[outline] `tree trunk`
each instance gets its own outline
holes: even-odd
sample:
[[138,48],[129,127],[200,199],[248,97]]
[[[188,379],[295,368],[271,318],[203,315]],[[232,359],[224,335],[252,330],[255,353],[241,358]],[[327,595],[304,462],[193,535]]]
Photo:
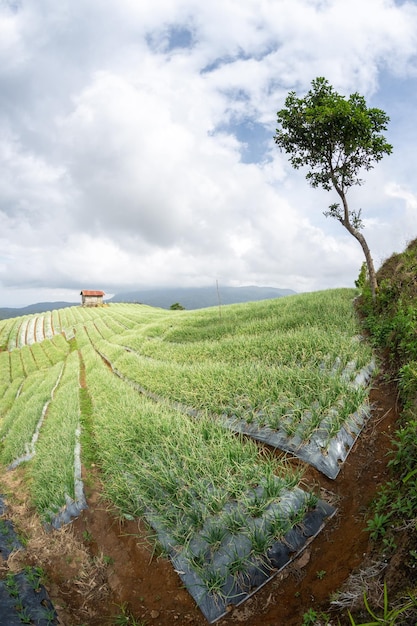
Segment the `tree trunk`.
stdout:
[[357,239],[361,246],[363,250],[365,257],[367,265],[372,297],[373,302],[375,302],[378,287],[376,275],[372,257],[367,243],[363,235],[349,224],[350,228],[344,224],[350,233]]
[[344,216],[340,220],[343,225],[348,231],[360,244],[364,253],[367,265],[372,297],[373,302],[375,303],[378,286],[374,265],[370,250],[365,238],[359,230],[353,226],[350,220],[350,214],[348,205],[345,194],[337,185],[336,189],[342,200],[344,209]]

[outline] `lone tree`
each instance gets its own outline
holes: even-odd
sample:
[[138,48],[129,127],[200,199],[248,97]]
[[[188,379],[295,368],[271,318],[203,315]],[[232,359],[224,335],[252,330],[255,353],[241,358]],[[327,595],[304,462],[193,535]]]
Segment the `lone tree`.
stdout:
[[319,77],[312,81],[312,88],[304,98],[297,98],[296,93],[292,91],[287,96],[284,108],[277,113],[278,128],[274,137],[275,143],[288,154],[291,165],[296,169],[306,165],[309,169],[306,178],[314,188],[321,186],[328,191],[335,189],[341,200],[342,206],[338,203],[331,204],[324,215],[336,218],[360,244],[365,256],[373,300],[375,298],[378,286],[373,262],[368,245],[361,231],[364,225],[361,216],[361,209],[356,211],[349,208],[346,195],[351,186],[364,184],[359,175],[362,170],[369,170],[387,154],[392,153],[392,147],[381,133],[386,130],[389,117],[382,110],[375,108],[367,108],[364,97],[357,93],[351,94],[348,99],[337,93],[325,78]]

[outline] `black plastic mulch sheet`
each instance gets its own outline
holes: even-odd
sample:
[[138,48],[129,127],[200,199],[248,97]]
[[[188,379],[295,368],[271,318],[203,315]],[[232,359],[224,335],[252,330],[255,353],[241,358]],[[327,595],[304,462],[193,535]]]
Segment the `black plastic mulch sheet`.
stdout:
[[[175,570],[179,575],[188,591],[209,623],[215,622],[226,614],[230,605],[238,605],[244,602],[268,582],[274,578],[276,574],[297,557],[322,529],[327,519],[333,516],[337,509],[320,499],[316,506],[305,513],[303,518],[288,531],[281,540],[277,541],[261,554],[255,554],[250,536],[259,531],[260,535],[268,531],[268,525],[272,516],[279,511],[283,519],[290,518],[294,511],[301,510],[308,494],[297,488],[287,494],[283,501],[270,505],[263,516],[254,518],[247,515],[241,532],[233,533],[225,530],[222,539],[213,551],[207,541],[207,529],[214,520],[208,520],[204,528],[190,539],[186,548],[180,550],[170,535],[164,532],[152,515],[147,516],[149,522],[157,532],[159,540],[168,553]],[[195,558],[200,561],[201,569],[195,568]]]
[[303,442],[301,438],[296,436],[289,438],[285,432],[275,430],[255,424],[249,424],[245,421],[232,418],[224,418],[225,425],[234,432],[241,433],[266,444],[292,454],[313,466],[329,478],[335,479],[338,475],[342,466],[353,446],[370,414],[370,407],[365,405],[347,419],[336,435],[329,440],[327,426],[324,419],[321,428],[314,433],[308,442]]
[[[336,435],[329,437],[334,416],[331,410],[328,416],[323,419],[319,427],[311,435],[308,441],[304,441],[302,437],[297,434],[289,438],[284,429],[275,430],[267,426],[261,426],[255,422],[250,424],[243,419],[239,419],[234,416],[229,417],[223,416],[222,419],[225,426],[234,432],[244,434],[258,441],[292,454],[313,466],[329,478],[334,479],[338,476],[340,470],[370,415],[371,410],[368,403],[364,403],[344,421]],[[373,360],[369,365],[360,371],[352,383],[352,387],[364,387],[369,383],[376,366]],[[306,420],[310,416],[306,411]]]
[[[36,568],[28,568],[17,574],[9,574],[0,580],[0,626],[21,626],[26,623],[36,626],[53,626],[58,624],[58,617],[45,588],[40,582],[40,575]],[[7,560],[12,552],[24,548],[18,537],[10,520],[2,519],[6,511],[4,500],[0,495],[0,560]]]
[[[322,529],[326,519],[335,514],[335,509],[325,502],[320,501],[315,509],[308,513],[301,524],[289,531],[281,541],[277,542],[270,548],[265,556],[260,558],[254,558],[247,568],[241,574],[239,578],[227,576],[223,585],[221,594],[212,593],[208,591],[193,570],[191,570],[187,561],[179,555],[172,555],[171,559],[177,572],[209,623],[214,623],[228,613],[228,606],[232,605],[236,606],[244,602],[271,580],[284,568],[298,556]],[[230,553],[243,554],[251,548],[241,538],[231,537],[223,550],[219,550],[212,566],[213,572],[221,572],[230,561]]]
[[59,624],[58,618],[54,608],[43,585],[39,584],[39,579],[35,570],[27,570],[14,575],[9,575],[6,579],[0,580],[0,626],[20,626],[24,623],[39,626],[51,626]]

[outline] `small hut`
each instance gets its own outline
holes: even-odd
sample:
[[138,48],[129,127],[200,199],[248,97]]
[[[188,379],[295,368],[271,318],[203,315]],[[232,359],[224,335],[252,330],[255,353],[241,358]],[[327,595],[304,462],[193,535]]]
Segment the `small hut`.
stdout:
[[81,290],[80,294],[82,298],[82,306],[92,306],[94,307],[103,305],[103,296],[106,294],[102,291],[88,290]]

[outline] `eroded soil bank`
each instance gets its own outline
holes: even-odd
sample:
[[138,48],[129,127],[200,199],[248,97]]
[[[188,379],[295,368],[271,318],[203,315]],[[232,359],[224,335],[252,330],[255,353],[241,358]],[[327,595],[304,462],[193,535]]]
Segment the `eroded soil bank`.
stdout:
[[[101,497],[99,474],[85,476],[86,492],[89,508],[74,522],[61,530],[49,533],[44,530],[27,504],[23,472],[17,470],[2,477],[4,488],[9,495],[7,513],[26,540],[26,551],[13,554],[7,563],[0,564],[0,576],[28,564],[42,567],[46,575],[45,584],[63,626],[109,626],[125,615],[125,623],[161,626],[183,625],[206,626],[207,622],[182,584],[169,562],[155,554],[146,529],[140,521],[121,521]],[[373,408],[372,415],[336,480],[327,479],[315,470],[307,469],[304,481],[320,486],[323,496],[338,507],[337,513],[299,558],[242,605],[231,610],[229,615],[217,622],[219,626],[243,623],[249,626],[301,626],[304,614],[310,609],[330,613],[329,600],[332,593],[338,590],[354,570],[370,562],[372,546],[365,528],[368,510],[378,486],[387,480],[387,454],[398,417],[395,388],[381,379],[375,381],[370,397]],[[350,622],[338,614],[341,624]],[[132,615],[137,622],[127,619]]]

